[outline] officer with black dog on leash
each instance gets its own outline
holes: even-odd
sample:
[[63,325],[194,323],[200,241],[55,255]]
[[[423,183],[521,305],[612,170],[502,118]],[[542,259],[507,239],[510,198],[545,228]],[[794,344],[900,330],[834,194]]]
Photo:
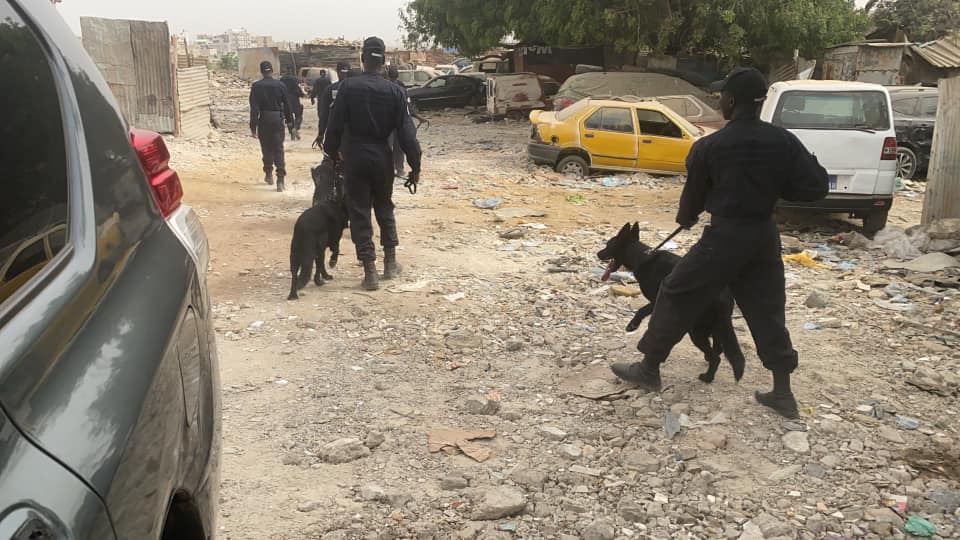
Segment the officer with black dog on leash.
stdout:
[[790,375],[798,367],[798,357],[785,324],[785,282],[779,231],[772,217],[777,200],[816,201],[828,195],[828,173],[795,136],[787,130],[762,121],[758,115],[768,87],[761,73],[753,68],[737,68],[719,84],[722,113],[729,122],[723,129],[694,143],[687,160],[688,175],[680,201],[677,221],[684,230],[694,226],[704,209],[712,216],[700,239],[662,283],[648,328],[637,347],[643,355],[642,362],[613,364],[612,370],[619,378],[653,392],[661,389],[660,367],[707,304],[704,300],[714,297],[729,287],[748,325],[762,363],[773,375],[773,391],[755,393],[758,402],[791,419],[800,413],[790,385]]
[[380,38],[370,37],[363,42],[362,53],[363,74],[340,82],[323,138],[323,150],[326,156],[335,159],[342,154],[344,170],[344,189],[350,224],[351,236],[364,269],[364,276],[361,286],[367,290],[379,289],[371,210],[375,212],[384,251],[384,280],[396,277],[401,272],[396,257],[396,248],[399,243],[392,199],[394,168],[389,136],[394,132],[411,168],[406,185],[412,194],[416,192],[421,166],[421,151],[403,90],[380,75],[385,62],[385,44]]

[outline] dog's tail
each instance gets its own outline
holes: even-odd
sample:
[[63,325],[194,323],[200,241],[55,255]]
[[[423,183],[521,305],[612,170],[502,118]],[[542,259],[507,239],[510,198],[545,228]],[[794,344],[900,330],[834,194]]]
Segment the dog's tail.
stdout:
[[745,367],[745,358],[740,346],[735,330],[733,326],[731,316],[729,315],[723,317],[714,335],[715,339],[719,338],[719,345],[715,340],[714,349],[720,349],[732,367],[736,381],[740,381],[744,373]]
[[305,231],[299,222],[295,226],[291,241],[290,254],[291,289],[288,299],[292,300],[298,298],[298,291],[306,286],[309,281],[312,274],[313,261],[316,249],[309,233]]

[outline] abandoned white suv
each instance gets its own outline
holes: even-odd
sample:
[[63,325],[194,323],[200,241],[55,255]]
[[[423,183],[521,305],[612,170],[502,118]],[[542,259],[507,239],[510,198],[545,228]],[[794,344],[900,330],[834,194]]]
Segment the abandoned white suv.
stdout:
[[897,143],[890,98],[886,88],[876,84],[840,81],[791,81],[772,84],[761,112],[761,119],[792,131],[816,157],[828,172],[830,193],[824,200],[813,203],[794,203],[781,201],[780,206],[831,212],[842,212],[863,220],[865,232],[872,233],[884,228],[893,199],[897,166]]

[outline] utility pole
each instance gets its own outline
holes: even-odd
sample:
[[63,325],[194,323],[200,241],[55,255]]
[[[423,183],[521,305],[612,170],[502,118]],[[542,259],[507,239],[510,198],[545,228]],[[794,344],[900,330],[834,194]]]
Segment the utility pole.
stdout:
[[956,73],[948,77],[940,80],[938,86],[939,102],[928,170],[927,188],[924,200],[921,223],[926,224],[941,218],[960,218],[960,73]]

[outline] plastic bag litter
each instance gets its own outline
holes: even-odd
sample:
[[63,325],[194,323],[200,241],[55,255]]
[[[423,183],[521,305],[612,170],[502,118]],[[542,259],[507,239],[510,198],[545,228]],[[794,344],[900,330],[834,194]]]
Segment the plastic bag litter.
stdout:
[[482,209],[494,209],[501,204],[502,200],[498,198],[479,198],[472,201],[473,206]]
[[632,184],[632,180],[626,178],[611,176],[601,178],[600,182],[603,187],[620,187]]
[[912,514],[908,519],[904,526],[904,530],[912,535],[920,537],[931,537],[937,534],[937,529],[935,525],[929,521],[921,517]]
[[873,244],[874,248],[880,249],[888,256],[900,259],[913,259],[921,256],[922,254],[903,230],[897,227],[888,226],[875,235]]
[[828,269],[829,266],[816,262],[809,252],[805,251],[799,253],[781,256],[784,262],[792,262],[797,263],[809,268],[820,269]]

